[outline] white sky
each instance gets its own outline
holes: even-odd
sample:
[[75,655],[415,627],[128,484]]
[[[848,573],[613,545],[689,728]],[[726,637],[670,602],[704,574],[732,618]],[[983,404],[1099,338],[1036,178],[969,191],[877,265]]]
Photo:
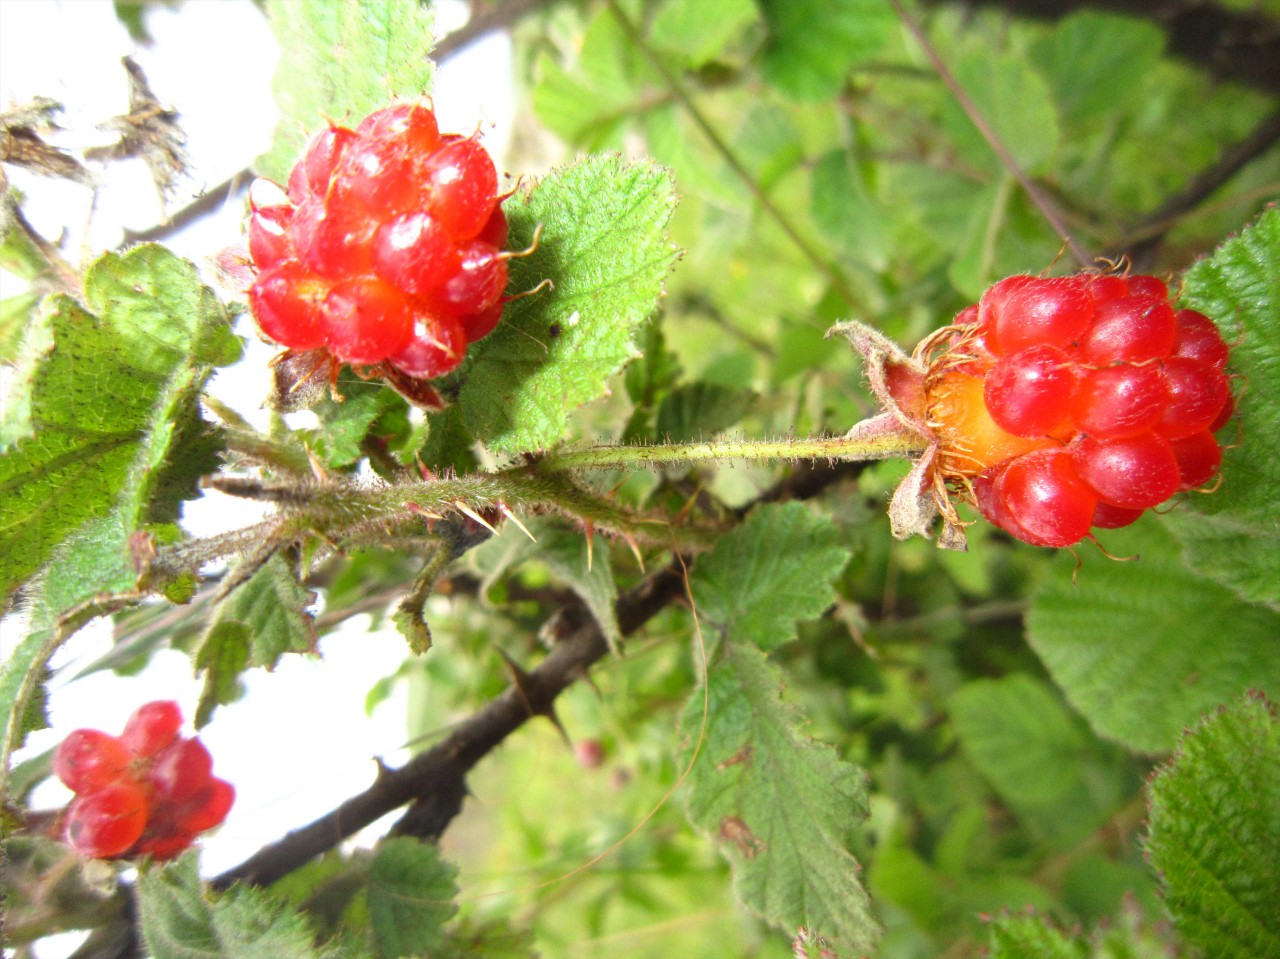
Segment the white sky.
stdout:
[[[7,106],[42,94],[65,103],[59,145],[79,147],[111,141],[96,125],[127,110],[128,86],[119,58],[132,52],[160,102],[180,110],[192,165],[191,192],[171,205],[178,209],[201,189],[219,184],[267,149],[277,116],[269,89],[277,51],[261,13],[247,0],[188,0],[176,9],[152,5],[146,22],[156,44],[138,51],[115,17],[109,0],[0,0],[0,102]],[[214,755],[214,773],[235,783],[238,799],[224,826],[204,841],[203,869],[214,874],[243,860],[267,842],[323,813],[372,781],[375,754],[395,763],[404,760],[405,698],[402,689],[367,718],[363,709],[365,694],[378,679],[394,672],[405,656],[405,643],[396,633],[367,634],[363,616],[322,644],[322,658],[288,656],[272,674],[258,669],[246,674],[247,696],[237,704],[219,709],[201,737]],[[101,672],[71,683],[68,677],[111,647],[110,629],[90,627],[69,642],[53,661],[61,669],[51,686],[50,716],[54,728],[33,734],[18,760],[49,748],[82,725],[118,733],[131,710],[151,699],[176,699],[189,720],[201,689],[184,654],[162,651],[142,674],[129,678]],[[67,256],[76,261],[120,244],[123,228],[143,229],[163,216],[149,174],[139,161],[108,167],[96,199],[88,188],[44,179],[7,168],[12,184],[27,194],[26,213],[46,237],[62,237]],[[480,119],[495,125],[486,131],[486,146],[500,159],[508,141],[512,111],[510,50],[506,37],[490,37],[451,60],[439,73],[434,103],[443,129],[472,130]],[[244,207],[236,200],[165,243],[198,264],[240,238]],[[255,342],[243,367],[217,376],[212,388],[221,399],[260,423],[265,389],[264,365],[275,350]],[[212,497],[189,508],[184,521],[196,533],[231,528],[254,520],[255,507],[224,497]],[[72,934],[41,943],[40,959],[65,955],[83,936]],[[60,805],[70,794],[52,781],[36,791],[34,806]],[[20,623],[0,622],[0,655],[21,639]],[[441,28],[455,26],[463,5],[452,0],[439,5]],[[22,289],[12,276],[0,275],[0,297]]]

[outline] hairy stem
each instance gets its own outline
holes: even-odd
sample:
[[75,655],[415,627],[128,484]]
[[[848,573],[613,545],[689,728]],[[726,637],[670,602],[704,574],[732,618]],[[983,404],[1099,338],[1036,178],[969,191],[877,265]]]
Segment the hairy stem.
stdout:
[[608,469],[672,463],[692,463],[729,460],[765,461],[788,460],[819,460],[857,462],[910,456],[924,451],[928,443],[922,436],[903,432],[884,432],[870,437],[857,435],[808,437],[800,439],[760,440],[731,439],[701,442],[647,446],[598,446],[550,453],[539,459],[537,465],[539,471],[552,472],[581,469]]

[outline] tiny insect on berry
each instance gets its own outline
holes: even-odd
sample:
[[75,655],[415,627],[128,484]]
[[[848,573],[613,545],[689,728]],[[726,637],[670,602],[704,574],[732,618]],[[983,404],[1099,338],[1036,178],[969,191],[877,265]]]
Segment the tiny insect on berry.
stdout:
[[83,855],[96,858],[148,856],[158,859],[174,858],[189,846],[198,834],[222,824],[234,801],[234,786],[212,775],[212,758],[200,740],[179,736],[182,718],[178,705],[170,700],[146,703],[132,714],[119,738],[90,728],[73,731],[54,751],[54,772],[76,795],[64,816],[67,841]]
[[323,350],[335,375],[338,363],[354,364],[363,375],[381,375],[407,395],[436,396],[432,390],[401,389],[407,380],[440,377],[460,364],[468,344],[489,334],[500,321],[507,277],[507,229],[495,165],[477,138],[441,133],[429,103],[403,100],[369,115],[354,130],[332,124],[312,138],[283,189],[262,181],[254,185],[247,246],[257,275],[248,292],[249,306],[263,335],[291,351]]

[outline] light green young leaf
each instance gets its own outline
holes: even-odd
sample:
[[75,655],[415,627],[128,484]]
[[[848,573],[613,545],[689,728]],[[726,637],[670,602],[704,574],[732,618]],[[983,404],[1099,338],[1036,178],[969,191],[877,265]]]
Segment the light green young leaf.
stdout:
[[441,860],[437,846],[409,837],[387,839],[380,844],[368,869],[368,904],[374,950],[378,959],[396,959],[433,953],[445,942],[444,924],[458,911],[454,899],[458,891],[455,881],[457,868]]
[[751,642],[767,652],[795,638],[795,621],[819,617],[836,599],[831,583],[848,561],[851,552],[842,544],[840,532],[830,520],[796,502],[780,505],[765,505],[753,511],[747,521],[721,539],[712,552],[700,558],[692,574],[690,587],[701,617],[733,642]]
[[765,17],[768,34],[762,65],[762,74],[774,86],[794,99],[817,100],[835,96],[843,86],[850,70],[878,54],[898,25],[893,10],[884,0],[763,0],[761,6]]
[[535,72],[539,79],[532,96],[533,109],[540,122],[568,143],[593,152],[620,145],[622,129],[629,120],[653,109],[658,102],[648,89],[658,78],[642,54],[629,39],[611,10],[603,7],[583,32],[577,60],[570,71],[565,69],[548,57],[541,57]]
[[623,639],[616,615],[617,588],[613,577],[607,544],[595,543],[592,552],[590,569],[588,569],[588,544],[585,534],[548,519],[531,518],[523,521],[536,540],[531,540],[510,522],[505,523],[500,533],[469,553],[470,562],[483,573],[483,589],[486,593],[499,579],[525,562],[535,560],[545,565],[552,576],[572,589],[584,602],[600,626],[611,649],[617,649]]
[[282,556],[276,553],[248,579],[219,603],[194,654],[194,665],[205,672],[205,682],[194,719],[197,728],[207,724],[215,707],[238,699],[238,675],[248,667],[273,668],[284,653],[313,651],[317,639],[313,618],[307,608],[314,600],[314,594],[301,585]]
[[831,748],[807,738],[800,731],[803,719],[796,708],[781,701],[782,676],[759,649],[747,644],[726,641],[708,675],[706,728],[702,731],[703,697],[695,691],[681,719],[681,765],[688,763],[697,747],[699,755],[687,781],[687,810],[692,824],[715,840],[734,868],[736,892],[746,906],[789,934],[802,926],[831,939],[839,952],[869,949],[879,934],[850,844],[854,831],[867,815],[866,774],[855,765],[840,760]]
[[[1046,83],[1023,58],[975,51],[953,64],[956,80],[1025,172],[1038,173],[1047,169],[1056,149],[1058,138],[1058,127],[1053,101]],[[998,157],[955,98],[948,98],[943,107],[942,126],[967,163],[981,169],[1002,169]]]
[[811,206],[814,223],[841,253],[877,269],[883,269],[886,262],[886,245],[885,212],[874,203],[864,173],[848,150],[830,151],[818,160],[813,170],[811,185]]
[[663,442],[686,442],[701,438],[709,438],[737,423],[750,408],[756,397],[751,391],[734,389],[717,384],[698,381],[681,385],[665,396],[659,406],[656,419],[656,434]]
[[449,929],[448,941],[436,955],[441,959],[538,959],[540,953],[535,950],[532,931],[515,927],[507,920],[497,918],[485,920],[463,919]]
[[1238,396],[1239,431],[1228,424],[1219,437],[1228,447],[1224,452],[1221,487],[1212,495],[1194,496],[1164,521],[1185,546],[1188,564],[1231,588],[1248,602],[1265,604],[1280,612],[1280,208],[1272,207],[1256,223],[1222,245],[1211,258],[1198,262],[1187,272],[1180,306],[1195,308],[1216,320],[1233,349],[1227,372],[1240,374],[1233,388]]
[[603,394],[608,378],[636,354],[635,335],[640,325],[653,312],[678,252],[667,240],[666,227],[676,204],[669,173],[649,162],[626,163],[618,156],[592,156],[546,177],[528,194],[508,200],[504,207],[511,225],[510,247],[531,245],[537,224],[543,226],[538,248],[529,256],[510,260],[510,290],[531,290],[546,278],[556,286],[510,303],[497,331],[471,347],[458,402],[465,422],[473,434],[499,452],[533,451],[554,445],[566,432],[569,411]]
[[1086,942],[1070,938],[1040,915],[1018,915],[1014,916],[1003,916],[994,922],[990,929],[990,959],[1089,959],[1090,951]]
[[753,0],[716,0],[715,4],[702,0],[669,0],[660,9],[652,24],[650,38],[656,47],[682,54],[689,68],[697,68],[721,56],[725,50],[760,20],[760,12]]
[[1280,779],[1280,723],[1275,705],[1255,693],[1206,717],[1181,739],[1177,756],[1152,779],[1148,849],[1152,865],[1162,873],[1167,906],[1181,935],[1214,959],[1280,959]]
[[1032,45],[1030,58],[1050,85],[1064,123],[1074,124],[1112,114],[1117,104],[1131,97],[1160,56],[1165,37],[1159,27],[1145,20],[1093,11],[1079,11],[1061,19],[1054,28]]
[[1134,562],[1114,562],[1101,558],[1085,564],[1073,581],[1070,562],[1059,563],[1034,598],[1027,620],[1028,639],[1060,688],[1099,734],[1139,751],[1156,752],[1173,748],[1180,731],[1206,710],[1254,686],[1280,696],[1280,662],[1274,639],[1280,635],[1280,614],[1264,607],[1245,604],[1227,588],[1196,574],[1182,563],[1179,547],[1158,522],[1141,521],[1132,528],[1111,531],[1101,538],[1107,549],[1120,556],[1140,555]]
[[1134,903],[1128,903],[1118,916],[1104,923],[1090,935],[1084,936],[1077,931],[1072,935],[1068,935],[1052,924],[1046,916],[1039,914],[1002,915],[991,924],[989,937],[990,959],[1169,959],[1178,954],[1165,925],[1145,921],[1141,911]]
[[189,853],[170,865],[142,870],[136,883],[142,934],[153,959],[320,959],[312,943],[312,935],[300,911],[284,907],[263,890],[237,885],[225,893],[212,897],[201,885],[196,854]]
[[354,124],[370,112],[396,98],[415,98],[430,92],[434,69],[429,57],[433,44],[433,18],[430,4],[395,0],[336,0],[322,3],[269,0],[266,10],[282,50],[275,76],[274,89],[281,116],[272,149],[255,164],[262,174],[284,183],[309,134],[331,120]]
[[1082,839],[1124,800],[1125,781],[1119,750],[1100,743],[1069,713],[1049,686],[1025,674],[1015,674],[999,679],[973,681],[962,686],[950,699],[950,710],[961,745],[995,790],[1039,833],[1062,843]]

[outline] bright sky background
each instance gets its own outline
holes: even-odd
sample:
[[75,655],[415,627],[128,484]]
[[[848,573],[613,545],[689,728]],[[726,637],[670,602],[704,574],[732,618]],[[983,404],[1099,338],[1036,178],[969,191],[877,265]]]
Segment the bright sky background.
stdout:
[[[128,86],[119,58],[132,52],[161,103],[181,111],[191,162],[190,192],[173,200],[172,211],[201,190],[221,183],[266,150],[277,116],[269,89],[277,50],[264,18],[249,0],[187,0],[176,8],[150,6],[146,21],[155,45],[137,50],[105,0],[0,0],[0,102],[7,106],[42,94],[66,104],[58,145],[84,147],[112,139],[95,126],[127,111]],[[214,755],[214,773],[235,783],[238,799],[224,826],[204,842],[203,869],[209,875],[234,865],[283,833],[321,815],[372,781],[375,756],[403,762],[406,701],[403,688],[366,717],[364,695],[377,680],[394,672],[405,657],[405,643],[396,633],[368,633],[362,616],[322,644],[322,658],[287,657],[273,674],[258,669],[245,675],[247,694],[241,702],[219,710],[200,736]],[[137,677],[102,672],[70,683],[72,675],[111,648],[110,630],[103,623],[80,633],[56,657],[50,704],[52,728],[32,735],[18,761],[53,747],[71,730],[85,726],[118,733],[134,708],[153,699],[176,699],[189,719],[201,688],[184,653],[164,651]],[[164,215],[148,173],[139,161],[106,167],[96,198],[86,187],[39,178],[8,167],[11,182],[27,196],[26,213],[45,237],[61,237],[72,261],[119,245],[123,228],[146,229]],[[493,36],[451,59],[440,71],[435,102],[442,129],[469,131],[482,119],[487,125],[484,142],[502,166],[513,110],[510,48],[506,36]],[[241,237],[244,202],[237,200],[164,242],[199,265]],[[216,378],[211,391],[251,419],[263,423],[264,365],[276,350],[253,340],[245,364]],[[213,495],[188,509],[183,523],[198,534],[244,525],[260,514],[252,504]],[[71,795],[57,782],[48,782],[32,798],[36,808],[62,805]],[[75,933],[42,943],[40,959],[65,956],[84,936]],[[441,33],[454,26],[465,10],[459,1],[438,3]],[[0,656],[22,638],[21,623],[0,622]],[[11,296],[22,288],[13,277],[0,274],[0,296]]]

